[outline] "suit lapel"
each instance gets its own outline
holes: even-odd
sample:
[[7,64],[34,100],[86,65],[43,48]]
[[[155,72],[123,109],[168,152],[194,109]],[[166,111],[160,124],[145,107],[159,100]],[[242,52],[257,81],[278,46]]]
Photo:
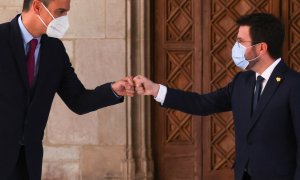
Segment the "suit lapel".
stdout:
[[[287,71],[287,68],[282,59],[281,61],[276,67],[272,73],[268,81],[257,105],[257,107],[255,111],[254,110],[253,115],[250,122],[249,131],[253,128],[254,125],[258,120],[261,114],[268,103],[280,85],[282,80],[284,80],[284,76],[286,71]],[[281,80],[279,82],[275,79],[280,78]]]
[[10,45],[12,50],[12,53],[16,62],[20,75],[26,89],[28,90],[29,88],[29,84],[27,76],[26,61],[25,51],[24,48],[23,43],[23,39],[21,33],[21,31],[18,24],[18,17],[20,16],[18,16],[12,20],[11,23],[11,24]]
[[[252,111],[252,102],[254,89],[256,80],[255,79],[255,72],[253,72],[246,80],[246,86],[245,86],[246,88],[244,92],[245,92],[244,101],[246,105],[246,114],[247,116],[245,117],[251,117]],[[250,120],[250,119],[251,118],[247,119]],[[250,97],[252,98],[249,98]]]

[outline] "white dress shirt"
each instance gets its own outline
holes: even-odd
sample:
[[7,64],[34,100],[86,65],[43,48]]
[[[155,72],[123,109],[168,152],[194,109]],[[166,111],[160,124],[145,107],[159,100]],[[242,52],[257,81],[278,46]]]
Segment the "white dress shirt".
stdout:
[[[262,83],[262,88],[261,93],[262,93],[272,73],[275,68],[281,60],[281,58],[278,59],[271,64],[260,76],[262,76],[264,79]],[[256,80],[257,78],[259,75],[260,74],[256,73]]]
[[[281,58],[279,58],[273,62],[261,75],[264,79],[262,85],[262,91],[261,91],[262,93],[264,89],[273,71],[278,64],[281,60]],[[163,104],[164,103],[167,92],[167,87],[163,85],[160,84],[159,92],[158,93],[157,97],[153,98],[158,102],[161,103],[162,106]],[[256,72],[256,79],[257,77],[258,76],[259,76],[258,72],[257,74]]]

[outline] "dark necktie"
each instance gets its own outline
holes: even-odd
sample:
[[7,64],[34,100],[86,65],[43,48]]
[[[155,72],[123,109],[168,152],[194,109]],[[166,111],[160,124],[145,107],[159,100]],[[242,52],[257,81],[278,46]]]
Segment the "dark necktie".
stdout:
[[262,83],[264,79],[262,76],[258,76],[256,81],[255,90],[253,98],[253,103],[252,112],[254,112],[259,100],[261,94],[262,88]]
[[29,51],[27,55],[27,69],[29,85],[31,88],[34,79],[35,63],[35,55],[34,57],[36,47],[38,43],[38,40],[36,39],[32,39],[29,43]]

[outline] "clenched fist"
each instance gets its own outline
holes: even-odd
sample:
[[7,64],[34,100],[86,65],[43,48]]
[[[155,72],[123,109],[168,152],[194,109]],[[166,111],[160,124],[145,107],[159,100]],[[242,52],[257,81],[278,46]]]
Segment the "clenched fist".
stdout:
[[134,85],[133,78],[130,76],[126,77],[125,77],[122,79],[113,83],[112,84],[112,88],[115,93],[119,96],[126,96],[133,97],[134,93],[135,93],[134,90]]
[[133,80],[135,85],[135,90],[137,94],[142,95],[151,95],[155,97],[157,96],[159,89],[159,84],[153,82],[145,77],[141,75],[135,76]]

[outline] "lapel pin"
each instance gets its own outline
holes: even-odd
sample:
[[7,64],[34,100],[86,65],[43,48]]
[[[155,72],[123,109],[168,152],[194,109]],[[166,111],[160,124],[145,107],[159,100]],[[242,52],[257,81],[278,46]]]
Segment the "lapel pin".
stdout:
[[276,77],[276,80],[279,84],[281,82],[282,78],[280,77]]

